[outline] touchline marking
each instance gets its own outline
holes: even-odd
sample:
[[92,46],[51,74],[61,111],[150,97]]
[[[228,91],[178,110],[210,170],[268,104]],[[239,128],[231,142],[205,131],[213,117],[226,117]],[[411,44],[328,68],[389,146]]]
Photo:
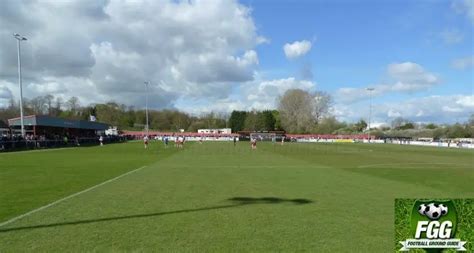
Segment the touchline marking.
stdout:
[[207,165],[191,166],[193,165],[187,166],[172,166],[174,165],[167,166],[163,166],[166,167],[178,169],[195,168],[236,168],[234,169],[243,168],[294,168],[332,168],[332,167],[324,165],[303,164],[301,165],[291,165],[287,166],[283,165],[260,165],[262,166],[256,165]]
[[101,183],[81,191],[68,196],[58,200],[46,205],[33,210],[26,213],[13,218],[2,223],[0,223],[0,227],[2,227],[18,220],[35,213],[55,205],[69,199],[92,190],[99,187],[123,177],[140,170],[146,167],[147,166],[143,166],[141,167],[136,169],[125,173],[114,178],[105,181]]
[[387,163],[383,164],[370,164],[357,166],[357,168],[364,168],[375,167],[382,166],[380,167],[391,166],[407,165],[410,166],[415,165],[415,167],[418,165],[450,165],[456,167],[456,166],[459,167],[471,166],[473,165],[465,164],[447,163]]
[[4,152],[0,152],[0,155],[10,155],[19,154],[17,155],[28,153],[45,152],[52,151],[67,150],[79,148],[80,147],[63,147],[61,148],[50,148],[40,149],[30,150],[16,151]]

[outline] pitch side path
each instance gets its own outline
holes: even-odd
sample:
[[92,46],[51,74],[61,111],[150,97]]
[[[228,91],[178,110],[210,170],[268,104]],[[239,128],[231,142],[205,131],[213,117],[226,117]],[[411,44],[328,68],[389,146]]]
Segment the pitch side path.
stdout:
[[191,143],[181,150],[170,147],[166,150],[161,143],[152,142],[150,149],[144,150],[141,143],[132,143],[39,152],[0,153],[0,252],[33,251],[37,252],[132,251],[189,252],[392,252],[395,246],[394,235],[394,198],[449,198],[474,197],[474,151],[376,144],[303,144],[287,143],[283,146],[259,142],[257,150],[252,151],[248,142],[240,143],[235,147],[230,143]]

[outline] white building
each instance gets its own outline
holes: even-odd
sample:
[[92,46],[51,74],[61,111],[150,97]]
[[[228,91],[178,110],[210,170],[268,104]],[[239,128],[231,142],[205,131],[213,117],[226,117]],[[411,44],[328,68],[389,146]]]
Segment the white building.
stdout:
[[105,130],[105,134],[107,135],[114,136],[118,136],[119,134],[118,135],[118,131],[117,127],[109,127],[109,129]]
[[224,128],[220,129],[198,129],[198,133],[211,134],[231,134],[231,128]]

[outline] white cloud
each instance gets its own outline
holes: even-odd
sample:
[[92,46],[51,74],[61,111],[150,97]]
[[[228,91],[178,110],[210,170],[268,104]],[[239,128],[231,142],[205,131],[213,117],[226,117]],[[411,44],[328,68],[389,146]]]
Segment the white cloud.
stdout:
[[406,62],[402,63],[394,63],[389,65],[387,70],[389,75],[399,81],[405,83],[413,83],[428,84],[428,85],[437,83],[439,81],[437,77],[433,74],[426,71],[423,67],[418,64],[410,62]]
[[251,14],[251,9],[233,0],[205,1],[176,1],[170,0],[144,1],[60,1],[40,2],[4,1],[0,13],[0,37],[4,42],[0,48],[0,89],[9,88],[16,96],[16,44],[11,34],[16,31],[28,37],[22,48],[25,96],[30,97],[50,93],[59,97],[78,96],[81,102],[104,102],[111,99],[131,105],[143,106],[144,81],[152,81],[150,104],[155,107],[173,106],[179,97],[195,98],[202,96],[221,98],[228,96],[231,91],[232,83],[245,83],[253,80],[253,72],[259,61],[255,46],[270,41],[258,33]]
[[286,57],[290,59],[297,58],[303,56],[309,52],[312,46],[312,42],[305,40],[301,40],[303,41],[296,41],[292,43],[286,43],[283,48],[285,53]]
[[358,88],[344,87],[337,90],[335,99],[348,103],[354,102],[366,99],[371,95],[375,97],[384,95],[391,92],[410,93],[427,90],[440,82],[440,79],[436,75],[425,70],[421,65],[410,62],[406,62],[402,63],[394,63],[387,66],[387,75],[393,81],[383,84],[368,85],[374,89],[371,94],[364,88]]
[[458,98],[455,102],[458,105],[462,107],[471,108],[473,108],[474,110],[474,95],[469,95],[471,96],[463,96]]
[[270,43],[270,39],[267,38],[263,36],[258,36],[257,39],[257,44],[268,44]]
[[377,114],[383,113],[386,108],[396,108],[400,112],[402,117],[411,119],[416,122],[447,122],[466,121],[470,114],[474,112],[474,105],[473,96],[459,95],[451,95],[447,96],[430,96],[410,99],[405,101],[401,101],[396,103],[391,103],[378,105],[376,111]]
[[4,107],[8,106],[10,100],[12,96],[12,93],[10,89],[5,86],[2,86],[1,81],[0,84],[0,107]]
[[474,56],[469,56],[467,57],[455,59],[452,62],[451,66],[456,69],[463,70],[471,68],[474,64]]
[[227,97],[227,98],[214,99],[212,103],[205,99],[201,99],[185,100],[184,101],[178,100],[177,105],[183,110],[194,115],[200,115],[200,114],[213,112],[218,113],[228,114],[233,110],[247,110],[249,109],[245,103],[244,105],[240,99],[235,99]]
[[[372,120],[375,122],[383,122],[390,123],[395,117],[401,117],[409,119],[415,122],[425,122],[444,123],[463,122],[467,121],[469,116],[474,112],[474,96],[470,95],[460,95],[438,96],[435,95],[423,97],[413,98],[401,101],[391,102],[374,103],[372,107]],[[337,116],[340,120],[353,121],[353,122],[363,118],[367,120],[369,115],[369,107],[366,103],[360,104],[354,104],[350,106],[345,104],[337,103],[334,108],[340,112]]]
[[0,99],[10,99],[12,96],[12,94],[10,90],[6,87],[0,87]]
[[296,88],[310,91],[315,89],[316,85],[314,82],[305,80],[300,80],[293,77],[270,80],[260,80],[256,74],[257,77],[255,81],[247,82],[240,87],[241,92],[239,97],[231,97],[217,98],[211,103],[206,102],[201,99],[190,101],[180,101],[179,107],[187,111],[194,113],[215,111],[216,112],[229,112],[233,110],[243,110],[256,109],[260,110],[269,109],[273,109],[277,107],[277,100],[279,96],[283,95],[286,90]]
[[393,108],[390,108],[388,112],[387,111],[387,116],[392,118],[396,117],[400,117],[402,114],[398,111]]
[[249,94],[247,95],[247,99],[251,108],[266,109],[276,108],[276,101],[278,97],[282,95],[287,90],[296,88],[306,90],[310,90],[315,88],[316,84],[311,81],[303,80],[299,80],[293,77],[291,77],[284,79],[278,79],[266,81],[259,82],[257,86],[253,90],[252,88],[248,89]]
[[449,112],[447,113],[451,112],[453,113],[462,112],[463,110],[463,109],[459,107],[445,106],[443,106],[442,109],[443,112]]
[[452,8],[459,13],[466,15],[471,21],[473,24],[474,22],[474,0],[457,0],[452,2]]

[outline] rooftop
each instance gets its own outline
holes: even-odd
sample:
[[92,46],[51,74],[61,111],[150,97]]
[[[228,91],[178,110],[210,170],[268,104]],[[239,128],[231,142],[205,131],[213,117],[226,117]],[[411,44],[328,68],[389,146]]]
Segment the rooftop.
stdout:
[[[104,130],[108,129],[109,125],[104,123],[88,121],[84,120],[78,120],[66,119],[54,117],[43,115],[30,115],[24,117],[24,126],[46,126],[51,127],[70,128],[85,129],[100,130]],[[21,124],[20,117],[16,118],[10,119],[9,118],[8,123],[10,127],[20,126]]]

